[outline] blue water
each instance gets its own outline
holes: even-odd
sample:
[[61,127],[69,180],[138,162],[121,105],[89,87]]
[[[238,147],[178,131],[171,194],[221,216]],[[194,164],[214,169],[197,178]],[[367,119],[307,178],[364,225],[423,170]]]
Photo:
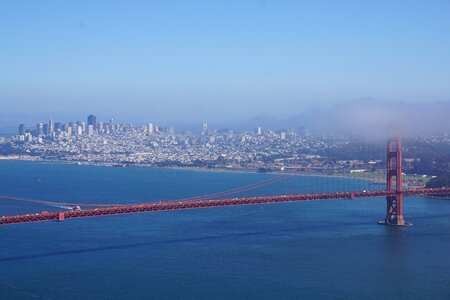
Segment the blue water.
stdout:
[[[410,197],[404,201],[406,220],[415,223],[413,228],[393,228],[375,225],[385,214],[385,200],[381,198],[261,205],[153,213],[6,226],[0,226],[0,299],[249,299],[450,299],[450,201]],[[0,161],[0,194],[20,197],[67,202],[138,202],[176,199],[224,190],[264,180],[275,175],[154,169],[109,168],[8,161]],[[314,188],[326,190],[371,187],[367,182],[343,179],[321,178],[322,184],[309,177],[296,177],[247,195],[288,192],[309,192]],[[0,208],[6,214],[7,203],[0,201]]]

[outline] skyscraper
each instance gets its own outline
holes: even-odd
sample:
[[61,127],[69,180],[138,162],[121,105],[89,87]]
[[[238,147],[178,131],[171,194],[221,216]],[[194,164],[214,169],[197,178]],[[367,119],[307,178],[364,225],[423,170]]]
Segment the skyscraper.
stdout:
[[38,136],[42,136],[44,133],[43,127],[43,123],[38,123],[36,126],[36,135]]
[[50,117],[48,125],[48,133],[49,135],[53,135],[54,130],[54,126],[53,122],[52,117]]
[[19,135],[24,135],[25,133],[25,129],[24,124],[20,124],[19,127]]
[[94,131],[96,130],[97,126],[96,116],[94,115],[89,115],[87,121],[88,121],[87,123],[88,127],[90,125],[92,125]]
[[43,135],[47,136],[48,134],[49,136],[49,125],[44,123],[43,126]]
[[60,122],[55,122],[55,126],[54,130],[57,131],[61,131],[62,127],[62,123]]

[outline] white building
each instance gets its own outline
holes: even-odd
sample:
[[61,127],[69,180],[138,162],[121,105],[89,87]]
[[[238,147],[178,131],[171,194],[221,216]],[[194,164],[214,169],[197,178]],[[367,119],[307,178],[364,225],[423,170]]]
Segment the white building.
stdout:
[[147,126],[147,130],[148,134],[152,134],[156,131],[155,130],[153,123],[148,123]]

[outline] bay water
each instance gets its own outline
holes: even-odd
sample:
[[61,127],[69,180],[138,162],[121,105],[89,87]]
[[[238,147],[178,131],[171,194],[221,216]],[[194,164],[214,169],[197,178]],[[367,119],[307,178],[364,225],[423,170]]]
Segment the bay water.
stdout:
[[[450,201],[413,197],[407,197],[404,204],[405,219],[415,225],[410,228],[395,228],[377,225],[376,221],[384,218],[386,206],[385,199],[377,198],[243,206],[102,217],[53,222],[0,226],[0,299],[381,299],[450,299]],[[278,175],[166,169],[100,167],[17,161],[0,161],[0,195],[61,202],[82,203],[138,203],[179,199],[222,191],[263,181]],[[296,176],[282,182],[243,193],[237,196],[310,192],[338,190],[367,188],[370,183],[342,178],[322,178],[326,183],[319,186],[309,176]],[[10,201],[0,200],[0,215],[31,210],[54,210],[61,208],[26,204],[12,206]],[[383,188],[372,184],[374,189]]]

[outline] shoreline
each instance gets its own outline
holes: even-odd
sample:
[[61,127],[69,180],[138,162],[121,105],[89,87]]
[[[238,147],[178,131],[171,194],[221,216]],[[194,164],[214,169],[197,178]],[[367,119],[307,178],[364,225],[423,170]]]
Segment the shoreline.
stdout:
[[[297,176],[310,176],[351,179],[366,180],[376,184],[381,184],[385,182],[384,177],[376,178],[368,176],[367,177],[361,176],[350,176],[342,173],[338,173],[342,175],[326,174],[315,172],[302,172],[290,171],[274,170],[263,172],[259,172],[258,169],[240,168],[228,168],[224,167],[218,168],[214,168],[190,166],[155,166],[143,164],[129,165],[125,163],[104,163],[80,161],[71,161],[52,159],[41,159],[43,158],[24,155],[15,155],[11,156],[0,156],[0,161],[4,160],[17,161],[29,161],[33,162],[57,164],[66,165],[87,166],[117,168],[138,168],[155,169],[178,170],[206,172],[229,173],[258,174],[276,175]],[[375,174],[373,173],[365,173],[368,174]]]
[[[273,170],[261,172],[257,169],[245,168],[235,168],[219,167],[215,168],[196,166],[156,166],[148,164],[107,163],[103,162],[72,161],[53,159],[41,159],[43,158],[27,155],[0,155],[0,161],[5,160],[28,161],[46,163],[85,166],[103,167],[114,168],[137,168],[173,170],[208,172],[230,173],[261,174],[295,176],[303,176],[351,179],[366,180],[374,184],[384,184],[386,181],[384,173],[342,173],[326,174],[318,172],[307,172],[283,170]],[[425,184],[431,179],[428,177],[424,178],[419,175],[405,175],[403,180],[406,187],[407,182],[417,182],[421,179]],[[408,188],[421,188],[421,185],[413,185]],[[349,174],[355,174],[353,176]]]

